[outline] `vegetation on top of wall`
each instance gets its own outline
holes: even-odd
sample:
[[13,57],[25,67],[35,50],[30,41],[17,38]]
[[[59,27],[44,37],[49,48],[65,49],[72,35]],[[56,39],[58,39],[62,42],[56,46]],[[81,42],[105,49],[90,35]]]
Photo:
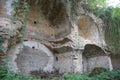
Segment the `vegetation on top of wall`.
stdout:
[[86,9],[88,11],[93,13],[102,19],[104,23],[105,34],[107,45],[107,46],[114,54],[115,55],[117,54],[118,55],[120,51],[120,7],[117,7],[107,6],[106,0],[91,0],[93,1],[89,0],[86,0],[86,4],[84,5],[84,9]]

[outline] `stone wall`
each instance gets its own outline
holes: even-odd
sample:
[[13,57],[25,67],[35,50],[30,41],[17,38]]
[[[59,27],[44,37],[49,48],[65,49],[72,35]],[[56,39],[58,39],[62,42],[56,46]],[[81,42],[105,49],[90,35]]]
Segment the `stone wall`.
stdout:
[[74,73],[74,72],[78,73],[82,73],[82,54],[78,53],[80,54],[76,53],[74,52],[76,51],[71,51],[73,52],[69,52],[60,54],[56,54],[55,57],[56,57],[55,60],[55,64],[54,65],[55,69],[59,70],[60,73],[67,73],[65,72],[70,73]]
[[85,47],[84,51],[83,52],[83,69],[84,67],[83,71],[85,72],[90,71],[91,72],[94,68],[99,67],[100,67],[104,68],[108,70],[112,70],[113,68],[111,61],[111,59],[108,55],[107,52],[106,52],[101,48],[98,46],[91,44],[87,44]]
[[120,60],[119,57],[111,57],[112,65],[113,65],[113,69],[118,70],[116,69],[120,69],[120,63],[119,65]]
[[88,61],[88,71],[92,71],[95,67],[100,67],[104,68],[108,70],[112,70],[112,68],[111,64],[112,66],[111,62],[110,57],[106,56],[97,56],[99,57],[89,58]]
[[[60,73],[64,73],[70,72],[81,73],[84,71],[90,71],[100,62],[99,66],[103,68],[105,64],[111,65],[109,56],[104,54],[104,46],[106,46],[106,44],[104,38],[104,31],[102,27],[103,23],[101,19],[97,17],[93,14],[89,12],[88,12],[82,8],[82,4],[83,4],[82,0],[38,0],[38,2],[30,0],[27,3],[30,8],[29,12],[27,15],[23,15],[23,12],[18,12],[18,15],[16,11],[22,8],[25,9],[26,5],[21,5],[23,0],[18,0],[19,6],[21,7],[18,7],[12,6],[12,0],[0,0],[0,14],[1,18],[0,16],[0,27],[1,31],[0,32],[2,37],[3,33],[8,35],[3,36],[7,37],[4,46],[6,48],[5,53],[8,53],[7,56],[10,60],[8,64],[12,71],[24,73],[23,74],[29,75],[31,71],[43,69],[41,70],[46,71],[44,72],[49,71],[49,72],[54,71],[54,68],[59,70]],[[95,49],[97,50],[92,49],[90,50],[94,50],[92,52],[84,48],[86,44],[92,44],[97,46],[100,50]],[[93,57],[89,57],[87,60],[88,56],[84,56],[86,52],[90,56],[94,56],[93,52],[96,54],[94,58]],[[26,21],[24,21],[24,17],[22,21],[21,22],[21,15],[25,16],[27,17]],[[18,19],[16,20],[12,18],[16,16],[15,15],[20,18],[20,20]],[[88,70],[85,68],[89,67],[90,69]],[[107,68],[111,68],[108,65]],[[106,61],[105,63],[101,61]]]
[[10,61],[9,60],[9,65],[7,65],[11,68],[10,69],[16,72],[19,72],[17,71],[24,73],[26,75],[30,74],[31,71],[39,70],[50,71],[50,72],[53,71],[54,57],[51,51],[46,47],[40,43],[35,41],[26,41],[24,42],[22,43],[24,44],[20,44],[18,45],[14,48],[13,48],[9,51],[8,58]]

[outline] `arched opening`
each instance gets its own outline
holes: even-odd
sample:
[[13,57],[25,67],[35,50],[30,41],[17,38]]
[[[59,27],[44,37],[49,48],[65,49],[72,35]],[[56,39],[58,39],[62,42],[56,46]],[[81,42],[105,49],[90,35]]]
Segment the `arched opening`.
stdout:
[[104,68],[108,70],[112,70],[112,66],[110,57],[109,57],[107,53],[106,55],[106,52],[100,47],[96,45],[92,44],[89,44],[85,45],[85,47],[83,53],[83,68],[84,72],[91,71],[96,67],[100,67]]
[[83,37],[84,39],[89,40],[93,42],[94,40],[94,42],[98,42],[101,40],[99,38],[101,37],[99,31],[97,24],[96,24],[92,18],[93,17],[89,17],[91,16],[81,14],[78,21],[78,26],[79,36]]
[[[71,31],[71,27],[68,16],[66,9],[64,5],[65,4],[61,2],[63,1],[58,1],[54,0],[50,1],[51,0],[42,0],[38,1],[37,5],[35,2],[36,1],[28,1],[30,5],[31,9],[30,10],[29,16],[27,29],[28,31],[34,33],[36,36],[39,35],[41,36],[38,38],[44,39],[51,41],[53,41],[64,37],[68,35],[68,33],[69,35]],[[39,23],[37,22],[38,20],[39,22]],[[28,35],[30,35],[29,33]],[[35,37],[37,38],[39,37]],[[34,6],[35,5],[37,6]]]
[[53,53],[45,46],[38,42],[34,41],[24,41],[23,43],[23,47],[20,46],[22,45],[18,45],[14,48],[9,51],[10,53],[8,55],[9,60],[10,58],[9,64],[11,64],[11,70],[15,70],[14,71],[16,70],[18,72],[19,70],[22,74],[26,75],[30,75],[31,70],[32,71],[39,70],[37,71],[41,70],[50,72],[53,71],[54,59]]

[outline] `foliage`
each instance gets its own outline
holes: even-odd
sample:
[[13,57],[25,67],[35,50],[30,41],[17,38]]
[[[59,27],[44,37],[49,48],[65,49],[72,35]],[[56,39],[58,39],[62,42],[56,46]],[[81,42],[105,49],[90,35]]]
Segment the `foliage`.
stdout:
[[84,75],[76,74],[65,74],[62,79],[63,80],[91,80],[93,79],[89,77],[88,74],[82,74]]
[[[110,7],[106,6],[106,0],[85,0],[87,1],[85,2],[89,4],[86,4],[84,8],[88,10],[87,11],[94,13],[94,14],[102,19],[104,23],[105,34],[106,40],[108,46],[107,47],[115,54],[119,54],[120,50],[120,7]],[[99,5],[98,7],[95,5]]]
[[100,67],[95,67],[90,74],[90,76],[95,76],[97,73],[97,75],[103,72],[104,72],[108,71],[104,68]]
[[96,80],[120,80],[120,70],[115,70],[117,71],[112,71],[104,72],[99,75],[98,75],[95,77],[93,78]]
[[[120,70],[115,70],[117,71],[109,71],[98,74],[100,75],[96,74],[96,76],[91,77],[90,78],[89,73],[81,74],[83,75],[79,74],[65,74],[61,77],[53,77],[53,79],[47,79],[50,80],[120,80]],[[0,67],[0,80],[42,80],[40,78],[26,77],[18,73],[8,72],[6,67],[2,65]]]
[[114,8],[112,16],[112,18],[115,18],[120,17],[120,8],[116,7],[118,8]]
[[57,79],[59,78],[55,79],[52,80],[120,80],[120,70],[115,70],[117,71],[109,71],[101,73],[98,75],[96,73],[96,76],[90,77],[89,78],[89,73],[83,74],[82,75],[78,74],[66,74],[60,79],[61,78]]
[[5,67],[6,66],[0,65],[0,79],[1,79],[6,75],[7,71]]
[[85,5],[84,9],[90,11],[97,11],[97,9],[105,6],[106,4],[106,0],[85,0]]
[[0,45],[0,51],[4,51],[5,49],[5,47]]
[[0,37],[0,51],[5,50],[5,49],[2,45],[2,44],[5,40],[5,38],[1,36]]
[[[50,80],[120,80],[120,70],[115,70],[117,71],[109,71],[98,74],[97,74],[94,76],[90,77],[89,74],[90,73],[80,74],[73,74],[75,73],[71,74],[65,74],[61,77],[53,77],[53,79],[47,79]],[[0,67],[0,80],[42,80],[40,78],[26,77],[18,73],[8,72],[6,67],[2,65]]]
[[23,39],[20,39],[24,37],[27,23],[29,15],[28,16],[30,9],[29,11],[30,8],[28,2],[28,0],[13,0],[13,4],[12,5],[14,6],[14,10],[15,12],[13,16],[12,15],[13,19],[13,20],[17,20],[21,21],[23,25],[22,26],[20,29],[18,29],[22,35],[20,37],[17,35],[16,34],[16,38],[18,42],[21,41],[22,43]]
[[7,71],[7,67],[3,66],[5,65],[0,65],[0,80],[42,80],[39,78],[26,77],[18,73],[15,73]]
[[4,42],[5,38],[1,36],[0,37],[0,44]]
[[25,20],[26,21],[28,17],[29,7],[28,2],[27,4],[27,0],[13,0],[13,4],[12,5],[14,6],[14,10],[15,12],[13,16],[15,18],[23,22],[23,24]]
[[44,80],[45,78],[45,80],[48,79],[52,79],[54,77],[60,77],[64,74],[61,73],[60,75],[59,70],[57,70],[57,69],[52,72],[44,72],[44,71],[40,69],[40,70],[31,71],[30,74],[33,76],[38,77],[42,77],[40,78]]
[[105,33],[110,35],[106,35],[106,40],[110,39],[108,40],[110,41],[112,41],[107,43],[109,48],[113,51],[115,52],[113,53],[119,54],[120,48],[120,14],[118,13],[120,10],[120,8],[116,8],[108,7],[108,8],[101,12],[102,13],[104,14],[99,14],[99,15],[104,22],[105,24],[105,30],[106,32]]

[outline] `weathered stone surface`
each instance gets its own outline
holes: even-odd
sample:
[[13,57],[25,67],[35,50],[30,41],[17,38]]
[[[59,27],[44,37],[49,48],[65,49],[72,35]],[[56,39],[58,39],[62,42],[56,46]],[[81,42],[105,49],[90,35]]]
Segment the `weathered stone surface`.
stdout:
[[38,70],[41,69],[45,71],[49,71],[49,72],[53,71],[54,57],[50,50],[43,45],[38,42],[32,41],[25,41],[27,42],[23,42],[23,45],[21,44],[17,46],[19,47],[13,48],[9,51],[10,53],[9,52],[8,57],[10,60],[9,64],[11,68],[12,69],[14,70],[12,71],[19,71],[25,74],[26,75],[30,74],[30,71]]
[[64,72],[71,73],[75,73],[73,72],[78,73],[82,73],[82,53],[81,55],[79,51],[79,55],[77,51],[71,51],[73,52],[68,52],[60,54],[56,54],[55,57],[55,64],[54,65],[55,69],[59,70],[60,73],[66,73]]
[[70,35],[71,29],[71,24],[69,24],[69,21],[66,9],[65,5],[64,7],[65,4],[61,1],[51,0],[53,1],[46,0],[42,0],[40,1],[36,4],[36,8],[34,5],[35,5],[35,2],[31,1],[29,2],[31,7],[30,14],[28,22],[27,31],[28,34],[25,35],[33,37],[37,39],[44,39],[50,41],[54,41],[58,39],[62,38],[68,35],[69,33]]
[[3,16],[7,16],[12,15],[13,8],[12,5],[13,0],[0,0],[0,17],[2,15]]
[[[61,73],[70,72],[81,73],[85,71],[90,71],[95,67],[104,67],[108,69],[112,69],[110,57],[108,57],[104,51],[104,46],[106,46],[106,44],[104,38],[104,32],[102,28],[103,23],[102,20],[95,16],[95,15],[84,10],[82,7],[83,2],[80,0],[38,0],[38,2],[30,0],[28,2],[29,7],[30,5],[30,10],[28,15],[26,16],[29,16],[27,20],[28,20],[27,24],[25,28],[25,35],[21,35],[21,31],[19,30],[23,24],[25,22],[21,22],[17,20],[12,20],[11,18],[15,11],[14,10],[15,6],[13,7],[11,6],[13,0],[0,0],[0,15],[3,17],[0,17],[0,33],[1,35],[6,37],[8,42],[11,41],[16,43],[9,46],[13,47],[9,50],[7,44],[3,45],[5,46],[7,50],[5,52],[7,51],[9,60],[10,60],[8,64],[12,71],[19,72],[19,71],[24,74],[29,75],[31,70],[32,71],[41,69],[44,71],[54,71],[53,66],[55,69],[59,69],[60,74]],[[21,47],[21,45],[19,41],[15,38],[19,36],[23,36],[23,42]],[[86,50],[85,44],[90,44]],[[20,18],[19,14],[24,15],[22,13],[16,14]],[[22,5],[22,9],[23,8],[27,7]],[[93,46],[89,46],[92,45],[93,43]],[[21,3],[22,0],[20,0]],[[9,16],[11,17],[6,17]]]
[[84,50],[83,53],[83,66],[84,70],[83,68],[84,72],[88,71],[92,71],[95,67],[102,67],[108,70],[112,70],[114,68],[112,66],[111,59],[108,55],[107,52],[106,52],[101,48],[95,45],[90,44],[86,45]]
[[99,22],[94,21],[97,20],[97,16],[96,18],[93,14],[88,13],[90,14],[85,14],[87,15],[83,14],[79,15],[78,24],[78,26],[79,36],[83,38],[84,40],[83,44],[85,47],[85,44],[90,44],[88,43],[93,44],[94,44],[101,45],[99,46],[105,45],[105,44],[103,36],[103,31],[100,30],[102,29],[98,27],[101,25],[102,25],[102,23],[100,19]]
[[106,53],[108,52],[103,51],[105,50],[100,47],[93,44],[88,44],[86,45],[85,46],[83,54],[87,57],[89,57],[87,58],[92,57],[103,56],[106,55],[104,56],[110,55]]
[[114,57],[116,56],[112,57],[111,56],[112,66],[113,64],[113,69],[117,70],[120,69],[120,63],[119,65],[120,59],[119,57]]
[[100,57],[89,58],[88,61],[88,71],[92,71],[95,67],[102,67],[109,70],[112,70],[112,66],[110,57],[106,56],[98,56]]

